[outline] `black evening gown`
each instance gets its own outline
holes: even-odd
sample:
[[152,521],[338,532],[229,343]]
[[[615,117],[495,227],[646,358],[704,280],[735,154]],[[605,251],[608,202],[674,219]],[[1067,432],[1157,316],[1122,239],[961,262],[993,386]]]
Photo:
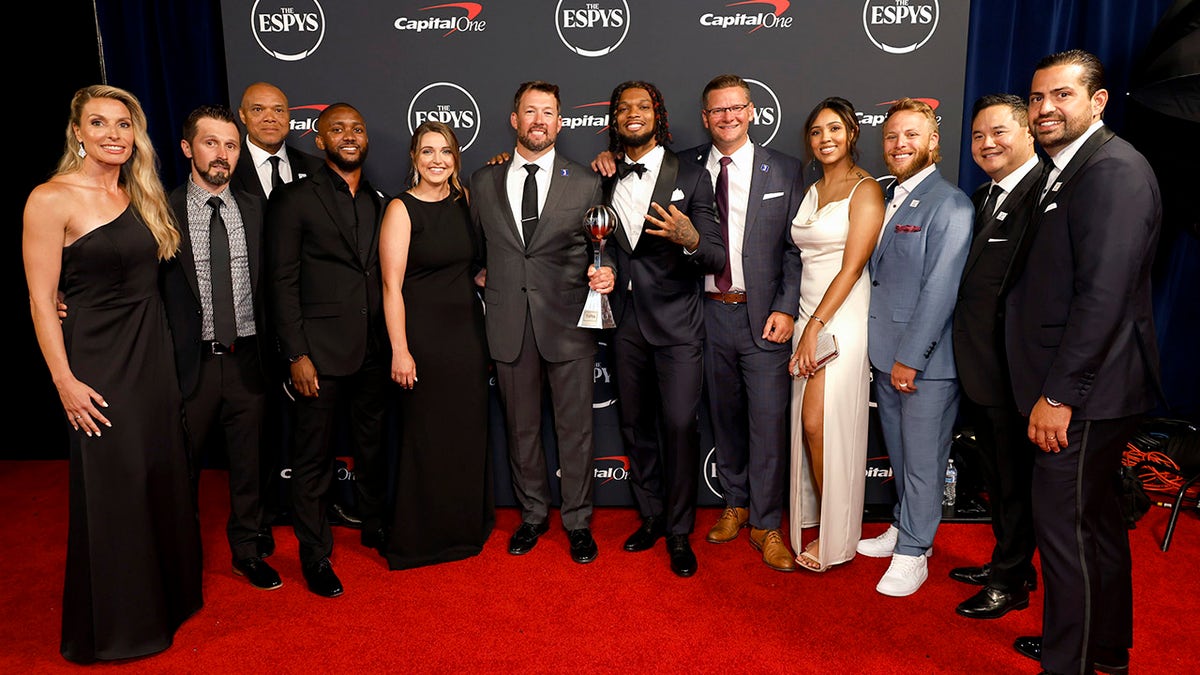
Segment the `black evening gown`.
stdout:
[[395,485],[395,509],[386,551],[389,569],[397,570],[463,559],[479,554],[494,525],[494,502],[487,437],[488,413],[488,368],[482,304],[472,283],[478,251],[465,199],[424,202],[405,192],[399,196],[409,210],[412,232],[403,289],[408,344],[416,365],[417,381],[413,389],[400,392],[401,434]]
[[113,221],[84,235],[63,250],[60,286],[69,310],[63,326],[66,351],[74,375],[101,395],[108,404],[103,413],[113,425],[92,438],[71,429],[69,472],[69,523],[60,653],[68,660],[81,663],[149,655],[170,647],[177,627],[202,606],[202,573],[199,522],[190,490],[179,392],[169,331],[157,283],[158,264],[155,240],[131,206]]

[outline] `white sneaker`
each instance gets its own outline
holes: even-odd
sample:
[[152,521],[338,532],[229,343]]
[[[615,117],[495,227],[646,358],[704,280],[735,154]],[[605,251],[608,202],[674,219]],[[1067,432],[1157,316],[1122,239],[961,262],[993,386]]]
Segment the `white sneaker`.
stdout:
[[898,539],[898,529],[893,525],[889,525],[888,529],[883,533],[876,537],[868,539],[861,539],[856,546],[857,553],[868,557],[879,558],[891,557]]
[[898,554],[894,554],[888,569],[877,585],[876,590],[882,594],[894,597],[902,597],[910,595],[916,592],[928,577],[927,561],[925,555],[909,556]]
[[[856,546],[857,553],[868,557],[879,558],[892,557],[898,538],[898,530],[894,525],[890,525],[884,533],[871,539],[861,539]],[[924,553],[925,558],[932,557],[932,545]]]

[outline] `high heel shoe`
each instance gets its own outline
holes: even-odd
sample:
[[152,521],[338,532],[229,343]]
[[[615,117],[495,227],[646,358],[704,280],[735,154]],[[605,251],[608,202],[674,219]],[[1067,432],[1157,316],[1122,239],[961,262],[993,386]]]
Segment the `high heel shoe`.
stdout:
[[812,572],[821,573],[827,570],[830,566],[822,564],[818,557],[812,554],[812,550],[817,546],[819,540],[813,540],[804,550],[796,559],[801,568]]

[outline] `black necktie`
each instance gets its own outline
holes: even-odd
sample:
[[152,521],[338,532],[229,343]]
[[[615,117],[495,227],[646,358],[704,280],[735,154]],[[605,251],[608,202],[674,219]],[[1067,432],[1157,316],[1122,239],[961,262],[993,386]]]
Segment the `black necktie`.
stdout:
[[728,166],[733,161],[731,157],[724,156],[720,158],[720,169],[716,180],[715,199],[721,224],[721,229],[725,250],[725,263],[722,271],[714,277],[715,284],[720,293],[728,292],[732,285],[732,275],[730,261],[729,213],[729,201]]
[[272,191],[282,185],[283,181],[279,170],[281,159],[277,156],[272,156],[268,158],[272,166],[271,171],[271,183]]
[[220,210],[223,201],[214,195],[206,202],[212,209],[210,220],[210,269],[214,339],[223,345],[230,346],[237,338],[230,256],[229,237]]
[[527,163],[523,168],[528,172],[524,182],[521,211],[522,221],[522,231],[525,244],[528,246],[538,222],[538,192],[535,174],[539,168],[537,164]]
[[647,169],[644,164],[640,163],[620,162],[617,165],[617,173],[618,179],[622,179],[631,173],[636,173],[639,179],[640,179]]
[[998,184],[992,182],[987,196],[980,209],[979,215],[985,218],[990,218],[995,213],[998,197],[1003,191]]

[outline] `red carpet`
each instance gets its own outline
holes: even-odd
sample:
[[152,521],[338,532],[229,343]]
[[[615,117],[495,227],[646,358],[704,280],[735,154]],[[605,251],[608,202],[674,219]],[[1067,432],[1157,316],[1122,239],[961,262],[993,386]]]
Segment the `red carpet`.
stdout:
[[[259,592],[232,572],[224,532],[227,504],[224,473],[209,470],[202,481],[202,520],[205,549],[205,607],[180,628],[173,647],[159,655],[126,663],[100,663],[90,668],[146,673],[350,672],[361,673],[618,673],[1037,673],[1039,665],[1015,653],[1010,646],[1015,636],[1039,633],[1042,593],[1034,593],[1030,608],[990,622],[960,618],[952,610],[974,590],[947,578],[950,567],[984,561],[992,545],[987,524],[944,524],[938,533],[928,581],[916,595],[894,600],[873,591],[888,561],[860,557],[823,574],[775,572],[763,566],[743,535],[725,546],[705,543],[702,537],[718,512],[702,508],[692,541],[700,562],[697,576],[681,580],[670,573],[663,545],[639,554],[624,553],[620,545],[637,524],[636,513],[626,508],[599,508],[592,523],[601,553],[595,562],[581,567],[569,559],[565,534],[557,520],[532,553],[519,558],[506,554],[506,539],[520,522],[515,509],[500,509],[497,528],[481,556],[461,562],[402,572],[388,572],[382,558],[358,545],[356,531],[337,528],[333,563],[347,590],[340,599],[322,599],[306,591],[296,557],[296,542],[288,528],[275,528],[279,551],[269,560],[285,579],[283,589]],[[0,538],[4,551],[0,582],[0,673],[79,671],[58,654],[63,565],[66,536],[66,461],[0,461]],[[1193,513],[1182,514],[1169,553],[1158,550],[1169,512],[1155,506],[1133,531],[1136,631],[1131,673],[1153,675],[1197,672],[1200,651],[1196,614],[1200,599],[1200,522]],[[864,533],[871,537],[885,529],[882,523],[867,523]]]

